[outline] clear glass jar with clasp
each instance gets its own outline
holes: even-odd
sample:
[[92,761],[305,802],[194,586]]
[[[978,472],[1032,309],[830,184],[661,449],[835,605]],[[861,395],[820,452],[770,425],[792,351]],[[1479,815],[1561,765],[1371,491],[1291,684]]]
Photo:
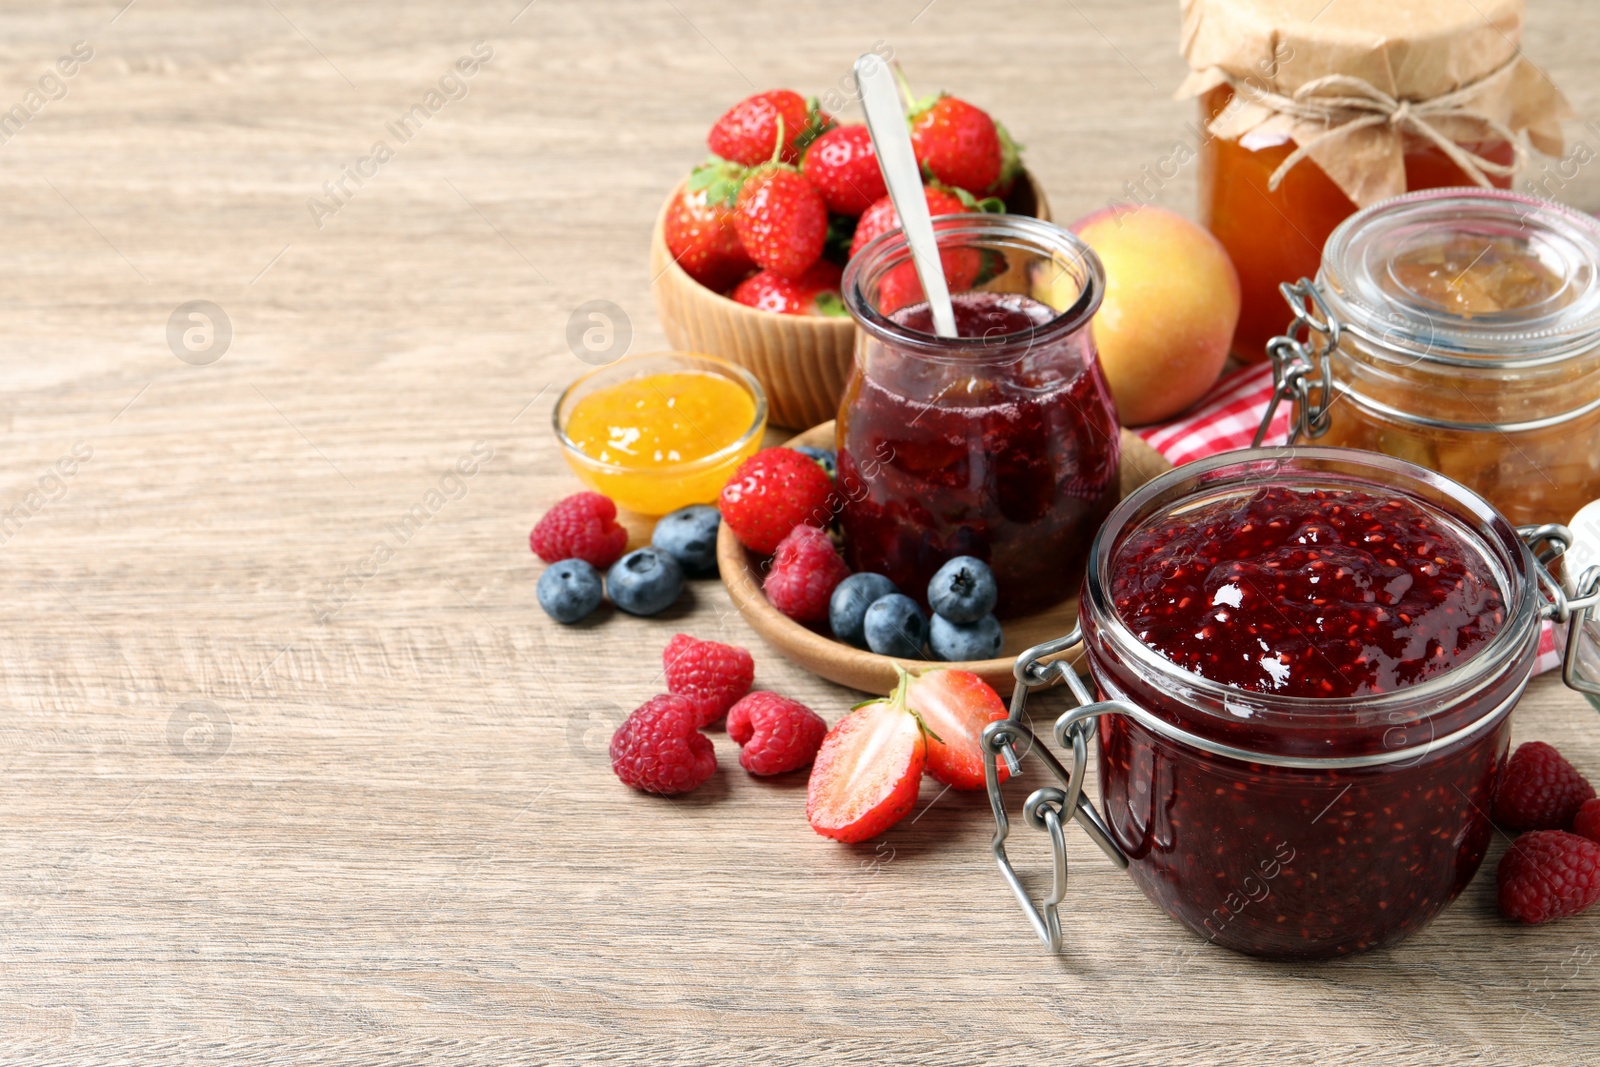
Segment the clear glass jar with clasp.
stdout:
[[1453,188],[1401,196],[1361,211],[1339,226],[1325,244],[1318,279],[1284,287],[1296,317],[1288,332],[1270,344],[1281,399],[1295,404],[1298,436],[1325,444],[1383,452],[1437,471],[1481,493],[1516,524],[1568,517],[1600,494],[1600,224],[1592,217],[1557,204],[1506,192]]
[[[1058,952],[1067,941],[1057,912],[1066,890],[1065,821],[1073,818],[1158,907],[1203,939],[1234,950],[1273,958],[1324,959],[1392,944],[1419,930],[1459,894],[1481,865],[1492,831],[1486,814],[1508,746],[1512,712],[1532,673],[1542,620],[1562,621],[1581,634],[1600,599],[1600,566],[1563,585],[1551,571],[1575,537],[1565,525],[1516,528],[1473,491],[1405,461],[1348,449],[1301,447],[1226,453],[1171,470],[1131,494],[1109,515],[1090,552],[1077,631],[1020,655],[1011,714],[984,731],[996,859],[1041,939]],[[1022,810],[1029,825],[1049,832],[1056,867],[1054,888],[1041,907],[1034,907],[1005,854],[1009,825],[997,761],[1042,760],[1058,779],[1030,795]],[[1029,727],[1029,692],[1065,680],[1075,700],[1055,722],[1054,740],[1071,755],[1064,765]],[[1057,655],[1081,642],[1094,691]],[[1082,794],[1090,746],[1098,754],[1099,804]],[[1185,616],[1192,585],[1206,591],[1195,620]],[[1579,670],[1569,648],[1568,684],[1594,687]],[[1317,696],[1327,679],[1347,681],[1347,691]],[[1231,630],[1226,617],[1242,603],[1244,615]]]

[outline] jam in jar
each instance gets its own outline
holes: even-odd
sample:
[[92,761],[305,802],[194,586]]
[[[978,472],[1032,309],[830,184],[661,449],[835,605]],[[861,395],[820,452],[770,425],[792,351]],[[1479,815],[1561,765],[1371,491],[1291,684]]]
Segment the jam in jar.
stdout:
[[[1325,241],[1339,224],[1357,211],[1357,206],[1313,160],[1302,160],[1285,173],[1276,190],[1268,188],[1271,177],[1296,146],[1287,136],[1253,132],[1238,140],[1209,139],[1200,147],[1199,202],[1201,220],[1226,248],[1240,275],[1241,312],[1233,343],[1233,353],[1249,363],[1265,360],[1267,342],[1282,329],[1282,304],[1278,286],[1315,273]],[[1415,135],[1404,138],[1405,189],[1423,190],[1471,184],[1469,176],[1436,145]],[[1514,163],[1513,145],[1505,141],[1464,143],[1464,150],[1505,167]],[[1207,123],[1233,100],[1233,89],[1220,85],[1201,98],[1202,119]],[[1510,177],[1493,176],[1488,179],[1501,188],[1509,187]]]
[[[1312,291],[1340,332],[1331,347],[1318,335],[1303,368],[1310,386],[1310,431],[1321,443],[1384,452],[1435,470],[1481,493],[1514,523],[1530,524],[1566,518],[1600,495],[1600,225],[1594,218],[1551,202],[1500,191],[1455,189],[1409,194],[1367,208],[1340,225],[1328,239]],[[1330,388],[1321,390],[1324,359]]]
[[1531,555],[1512,526],[1474,493],[1408,463],[1347,450],[1315,448],[1227,454],[1187,465],[1158,478],[1119,506],[1098,536],[1088,566],[1080,620],[1092,678],[1113,709],[1097,720],[1102,812],[1108,832],[1145,895],[1198,935],[1232,949],[1277,958],[1325,958],[1392,944],[1423,926],[1467,885],[1484,857],[1492,831],[1486,813],[1508,745],[1510,712],[1532,672],[1542,606]]
[[989,562],[999,584],[998,614],[1013,616],[1043,609],[1076,593],[1090,539],[1119,497],[1119,424],[1088,327],[1104,291],[1104,274],[1095,254],[1073,235],[1044,221],[1019,216],[978,214],[940,218],[935,224],[957,320],[958,337],[936,337],[900,230],[880,236],[853,257],[843,280],[845,301],[858,325],[855,365],[839,409],[836,428],[841,504],[840,520],[853,569],[882,573],[919,601],[936,569],[955,555],[971,555]]

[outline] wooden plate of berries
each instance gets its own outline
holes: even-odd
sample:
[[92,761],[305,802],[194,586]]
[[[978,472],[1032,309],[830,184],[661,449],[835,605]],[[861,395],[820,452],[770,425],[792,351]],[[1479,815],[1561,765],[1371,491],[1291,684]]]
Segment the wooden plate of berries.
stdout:
[[[717,555],[721,578],[740,614],[766,642],[799,666],[830,681],[868,693],[892,692],[898,681],[898,666],[914,670],[940,666],[973,672],[1005,697],[1014,687],[1012,668],[1015,656],[1030,646],[1067,634],[1077,622],[1076,597],[1036,614],[1005,621],[1001,654],[995,658],[950,662],[927,659],[897,658],[854,646],[832,636],[827,622],[809,626],[793,620],[773,605],[763,588],[763,576],[770,556],[748,550],[725,519],[718,532]],[[1137,435],[1123,429],[1120,495],[1126,495],[1170,468],[1170,464]],[[834,423],[829,420],[784,443],[786,448],[834,449]],[[1072,646],[1061,655],[1075,664],[1082,656],[1081,646]]]

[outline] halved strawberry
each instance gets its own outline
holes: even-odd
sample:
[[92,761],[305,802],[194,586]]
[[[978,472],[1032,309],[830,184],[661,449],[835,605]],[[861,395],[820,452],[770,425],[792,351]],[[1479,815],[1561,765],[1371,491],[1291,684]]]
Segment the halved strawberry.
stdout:
[[892,696],[860,705],[831,728],[817,753],[808,785],[807,818],[814,830],[823,836],[849,843],[867,840],[891,828],[914,808],[929,746],[921,725],[906,705],[906,680],[905,675]]
[[[981,732],[990,722],[1007,717],[1007,708],[994,689],[975,674],[960,670],[937,668],[909,678],[906,688],[906,704],[921,720],[927,731],[927,770],[937,780],[959,790],[984,789],[986,756],[980,741]],[[1004,782],[1010,774],[1003,759],[999,764],[1000,781]]]

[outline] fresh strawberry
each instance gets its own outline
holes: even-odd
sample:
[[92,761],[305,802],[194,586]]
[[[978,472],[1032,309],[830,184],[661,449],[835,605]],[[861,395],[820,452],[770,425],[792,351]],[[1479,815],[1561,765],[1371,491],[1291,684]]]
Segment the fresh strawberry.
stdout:
[[1000,141],[1002,160],[1000,174],[994,185],[984,192],[1002,200],[1008,199],[1023,168],[1020,153],[1021,148],[1012,138],[1002,123],[996,122],[995,126]]
[[[908,261],[888,269],[880,280],[876,305],[881,314],[888,315],[908,305],[919,303],[926,299],[914,264]],[[982,251],[970,247],[941,249],[940,260],[951,293],[968,290],[979,279],[984,260]],[[851,246],[852,256],[874,237],[899,226],[899,218],[889,197],[885,197],[869,208],[858,224]],[[961,191],[929,186],[924,190],[931,216],[970,213],[980,210],[979,203]]]
[[1001,141],[994,122],[987,113],[960,99],[943,94],[918,106],[911,115],[910,122],[914,153],[925,174],[935,180],[979,194],[989,192],[1001,176],[1003,157]]
[[773,158],[779,143],[780,129],[783,143],[777,157],[781,162],[797,163],[805,147],[833,122],[831,117],[817,109],[815,101],[808,102],[791,90],[770,90],[744,99],[719,118],[708,134],[707,143],[712,152],[722,158],[747,166],[753,166]]
[[797,168],[782,164],[771,164],[755,169],[745,181],[738,196],[734,225],[745,250],[758,265],[792,279],[799,279],[821,258],[828,230],[827,209],[822,197]]
[[821,467],[804,454],[788,448],[767,448],[754,454],[739,466],[721,492],[718,504],[723,519],[744,547],[762,555],[770,555],[793,528],[803,523],[822,528],[831,521],[834,508],[833,484]]
[[[890,315],[904,307],[923,302],[927,299],[914,263],[907,261],[889,269],[879,281],[876,307],[881,314]],[[949,292],[953,294],[970,290],[982,271],[984,253],[978,249],[965,247],[941,249],[940,259]]]
[[754,268],[753,262],[745,251],[734,225],[734,198],[743,169],[727,164],[709,164],[695,169],[685,187],[669,205],[664,222],[664,237],[671,256],[695,281],[717,292],[724,292],[735,285]]
[[844,842],[860,842],[884,832],[906,816],[915,804],[927,754],[927,743],[920,723],[907,707],[905,676],[892,696],[860,705],[834,725],[824,739],[813,764],[807,792],[807,818],[816,833]]
[[829,210],[835,213],[856,217],[888,193],[867,126],[861,125],[844,125],[836,127],[819,137],[807,150],[802,165],[803,172],[821,194]]
[[[927,770],[937,780],[956,789],[973,790],[984,788],[986,756],[979,736],[989,723],[1007,716],[1007,708],[994,689],[975,674],[966,671],[938,668],[910,677],[906,693],[907,704],[919,716],[927,731]],[[1003,759],[998,766],[1001,782],[1005,781],[1010,772]]]
[[[880,234],[899,227],[900,222],[891,198],[886,194],[865,210],[860,219],[851,242],[850,255],[854,256],[872,239]],[[933,186],[924,186],[924,192],[930,216],[969,213],[979,210],[977,203],[970,198],[963,200],[956,192]]]
[[799,280],[791,280],[772,270],[760,271],[741,282],[730,295],[734,301],[761,310],[784,314],[842,316],[847,314],[840,295],[841,267],[827,259],[820,259]]

